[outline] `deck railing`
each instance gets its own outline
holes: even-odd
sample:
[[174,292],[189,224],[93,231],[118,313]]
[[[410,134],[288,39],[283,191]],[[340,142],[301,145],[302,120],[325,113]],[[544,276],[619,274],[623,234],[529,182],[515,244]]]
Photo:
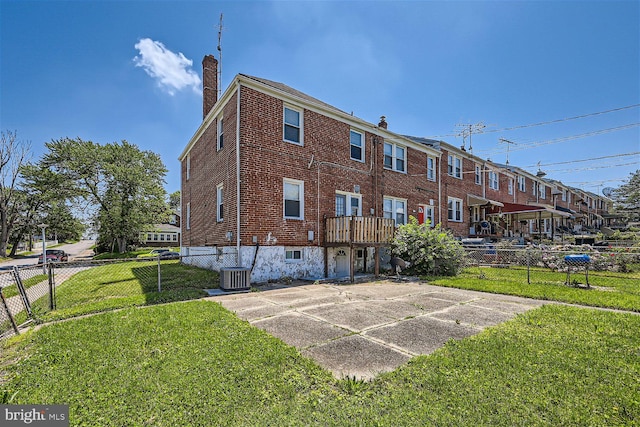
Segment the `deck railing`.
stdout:
[[360,217],[353,216],[349,217],[334,217],[326,219],[325,228],[325,244],[345,243],[381,245],[388,244],[393,238],[395,231],[395,222],[393,219],[376,217]]

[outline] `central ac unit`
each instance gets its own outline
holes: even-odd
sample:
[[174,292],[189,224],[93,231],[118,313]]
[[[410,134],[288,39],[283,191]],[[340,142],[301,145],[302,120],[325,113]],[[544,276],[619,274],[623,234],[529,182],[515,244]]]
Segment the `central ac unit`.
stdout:
[[224,268],[220,270],[220,288],[223,290],[245,290],[250,288],[250,269],[238,267],[231,267],[229,268]]

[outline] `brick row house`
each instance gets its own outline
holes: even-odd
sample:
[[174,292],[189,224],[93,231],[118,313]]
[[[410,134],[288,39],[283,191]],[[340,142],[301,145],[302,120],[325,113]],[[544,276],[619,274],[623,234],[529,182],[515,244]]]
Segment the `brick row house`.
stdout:
[[[237,75],[219,99],[217,89],[217,60],[208,54],[203,61],[203,122],[180,155],[182,171],[182,251],[184,255],[215,254],[215,259],[234,257],[233,264],[250,269],[253,282],[287,277],[310,278],[353,276],[357,271],[377,271],[388,259],[387,246],[397,224],[405,224],[412,215],[422,222],[439,223],[459,237],[482,236],[493,238],[549,235],[559,228],[593,225],[608,206],[602,198],[531,174],[515,167],[493,163],[441,141],[406,136],[390,131],[383,116],[376,126],[281,83],[242,74]],[[582,203],[593,204],[584,210]]]

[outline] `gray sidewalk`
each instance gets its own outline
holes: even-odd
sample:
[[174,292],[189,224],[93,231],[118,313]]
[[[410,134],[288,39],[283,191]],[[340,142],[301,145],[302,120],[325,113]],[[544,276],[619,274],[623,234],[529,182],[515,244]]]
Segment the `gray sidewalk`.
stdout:
[[380,282],[349,285],[317,284],[267,288],[259,292],[219,296],[210,298],[237,314],[241,318],[298,348],[302,354],[312,358],[339,378],[347,376],[362,379],[370,379],[383,372],[392,371],[414,356],[428,354],[441,347],[450,339],[459,339],[476,334],[486,327],[498,324],[530,309],[541,306],[545,302],[522,298],[440,287],[414,282]]

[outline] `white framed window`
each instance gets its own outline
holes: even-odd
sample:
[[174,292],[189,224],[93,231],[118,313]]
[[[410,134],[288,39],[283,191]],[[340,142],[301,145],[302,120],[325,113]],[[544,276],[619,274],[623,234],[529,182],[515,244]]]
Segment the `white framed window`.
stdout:
[[481,185],[482,181],[482,170],[480,165],[476,164],[475,167],[475,184],[480,185]]
[[396,226],[406,224],[406,206],[407,202],[406,199],[401,199],[393,197],[383,197],[383,216],[386,218],[391,218],[395,220]]
[[352,160],[356,160],[364,163],[365,158],[364,147],[364,137],[363,133],[354,130],[350,130],[350,156]]
[[455,222],[463,222],[463,203],[462,199],[452,197],[448,197],[448,220]]
[[186,206],[186,229],[189,230],[191,229],[190,225],[191,207],[190,202],[188,202]]
[[283,213],[285,219],[304,219],[304,182],[302,181],[284,178],[283,183]]
[[567,200],[566,200],[569,205],[571,202],[571,193],[567,191]]
[[462,179],[462,158],[449,154],[448,157],[448,175],[452,176],[456,178]]
[[514,193],[514,182],[513,178],[509,178],[508,181],[508,193],[509,195],[513,195]]
[[405,164],[406,166],[406,151],[405,147],[396,144],[384,142],[384,168],[400,172],[406,172]]
[[222,116],[220,116],[217,121],[217,149],[218,151],[222,149],[224,145],[224,134],[223,123],[224,121]]
[[284,141],[300,145],[303,145],[303,116],[300,110],[285,106],[284,109],[283,132],[283,137]]
[[489,188],[496,190],[499,190],[499,177],[498,173],[492,170],[490,170],[488,174]]
[[216,192],[216,217],[218,222],[222,222],[224,219],[224,188],[222,183],[217,185]]
[[359,194],[336,191],[336,216],[362,216],[362,201],[361,203],[362,196]]
[[518,188],[520,192],[526,192],[526,178],[523,176],[518,176],[517,178]]
[[427,159],[427,179],[431,181],[435,181],[436,179],[436,173],[435,168],[436,170],[436,158],[434,157],[428,156]]
[[537,192],[540,185],[538,182],[534,181],[532,183],[532,195],[535,196],[537,195]]
[[562,191],[562,195],[561,197],[562,201],[566,202],[567,200],[567,190],[563,189]]
[[302,250],[300,249],[285,249],[285,262],[290,263],[292,263],[301,262],[303,258]]
[[543,184],[539,184],[539,195],[540,199],[546,199],[546,186]]
[[186,180],[188,181],[190,178],[190,153],[187,154],[186,163]]

